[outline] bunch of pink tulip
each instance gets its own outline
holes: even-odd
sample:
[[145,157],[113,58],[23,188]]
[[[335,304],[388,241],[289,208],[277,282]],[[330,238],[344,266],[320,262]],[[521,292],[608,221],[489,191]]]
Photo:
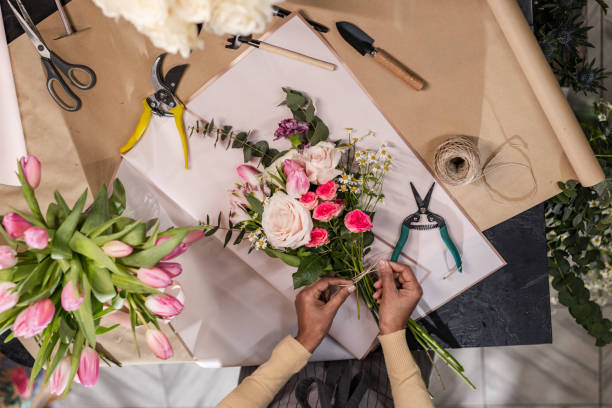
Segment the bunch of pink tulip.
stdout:
[[173,261],[204,236],[204,230],[211,230],[213,226],[199,226],[187,228],[172,228],[160,233],[156,219],[147,223],[125,217],[125,191],[119,180],[115,180],[113,192],[109,197],[105,186],[99,191],[91,207],[85,211],[86,191],[71,208],[58,192],[43,217],[34,192],[41,180],[41,164],[33,155],[18,161],[18,173],[23,194],[31,214],[17,210],[0,217],[0,234],[6,243],[0,246],[0,330],[12,329],[9,337],[36,338],[41,347],[30,376],[30,383],[44,366],[47,370],[45,378],[53,394],[67,393],[76,377],[86,387],[94,386],[98,380],[100,360],[115,361],[97,342],[97,334],[115,329],[118,325],[107,327],[100,325],[102,316],[116,311],[129,314],[132,327],[146,326],[146,343],[156,357],[162,359],[172,358],[173,350],[169,340],[160,329],[158,319],[170,319],[182,312],[184,306],[180,300],[164,292],[183,271],[181,264]]

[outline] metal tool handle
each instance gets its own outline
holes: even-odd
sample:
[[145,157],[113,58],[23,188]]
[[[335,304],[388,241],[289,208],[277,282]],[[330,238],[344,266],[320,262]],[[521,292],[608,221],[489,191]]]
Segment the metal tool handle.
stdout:
[[[47,73],[47,77],[46,86],[51,96],[62,109],[72,112],[79,110],[82,105],[81,101],[65,82],[60,75],[53,64],[49,59],[43,57],[41,59]],[[65,101],[59,96],[54,88],[54,83],[57,83],[63,90],[70,101]]]
[[440,228],[440,234],[444,242],[451,253],[454,259],[459,272],[462,272],[462,261],[458,250],[449,235],[448,230],[446,225]]
[[[67,63],[54,53],[55,52],[50,51],[51,62],[62,72],[75,87],[84,90],[91,89],[96,83],[96,76],[94,71],[90,68],[84,65],[74,64]],[[80,81],[75,75],[77,71],[85,73],[89,80],[85,83]]]
[[264,42],[260,42],[259,47],[261,49],[277,54],[293,59],[307,63],[327,70],[333,71],[336,69],[336,65],[332,63],[314,58],[306,55],[302,54],[283,48],[272,45]]
[[401,231],[400,236],[393,251],[391,258],[391,261],[396,262],[397,262],[406,243],[409,236],[410,231],[409,227],[402,223]]
[[124,146],[120,148],[120,153],[126,153],[133,148],[142,136],[148,125],[150,121],[152,113],[152,109],[148,104],[146,98],[142,101],[144,108],[140,118],[135,131]]
[[188,160],[189,158],[189,154],[187,140],[185,130],[184,131],[183,114],[186,107],[181,103],[168,111],[173,114],[175,121],[176,126],[180,136],[183,148],[185,164],[185,169],[188,170],[189,168],[189,164]]

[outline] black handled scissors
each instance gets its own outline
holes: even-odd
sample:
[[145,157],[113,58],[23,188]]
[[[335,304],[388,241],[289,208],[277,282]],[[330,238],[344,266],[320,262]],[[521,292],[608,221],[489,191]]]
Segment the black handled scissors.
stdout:
[[[80,109],[82,102],[66,83],[59,73],[60,72],[68,79],[71,84],[80,89],[85,90],[92,88],[96,82],[96,76],[94,71],[85,65],[71,64],[63,60],[53,52],[49,50],[32,20],[26,10],[21,0],[15,0],[20,12],[16,9],[11,0],[7,0],[8,3],[20,24],[40,55],[42,63],[46,70],[47,74],[46,86],[51,96],[60,107],[68,111],[76,111]],[[67,96],[69,101],[63,100],[57,93],[54,87],[54,83],[58,83]],[[83,81],[79,78],[83,76],[86,81]],[[80,73],[78,79],[76,73]]]

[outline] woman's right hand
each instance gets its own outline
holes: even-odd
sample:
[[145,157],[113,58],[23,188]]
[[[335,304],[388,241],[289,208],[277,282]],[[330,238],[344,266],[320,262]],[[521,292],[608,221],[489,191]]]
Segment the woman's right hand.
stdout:
[[422,288],[411,270],[408,266],[394,262],[384,260],[379,262],[378,267],[380,278],[374,285],[376,291],[373,296],[379,304],[379,325],[381,334],[388,334],[405,329],[408,321],[422,295]]

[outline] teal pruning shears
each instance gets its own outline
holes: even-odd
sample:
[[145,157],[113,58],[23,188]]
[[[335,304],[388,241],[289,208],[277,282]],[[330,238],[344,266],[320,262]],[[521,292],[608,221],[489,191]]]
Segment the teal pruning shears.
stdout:
[[[402,223],[400,236],[397,242],[390,261],[397,262],[402,250],[406,243],[411,229],[418,230],[429,230],[438,228],[443,241],[446,245],[453,257],[458,271],[462,273],[462,261],[459,253],[455,245],[449,235],[447,227],[444,218],[437,214],[431,212],[428,208],[435,182],[432,184],[423,201],[411,181],[410,185],[418,207],[418,211],[406,217]],[[425,215],[430,224],[425,224],[419,223],[422,215]]]

